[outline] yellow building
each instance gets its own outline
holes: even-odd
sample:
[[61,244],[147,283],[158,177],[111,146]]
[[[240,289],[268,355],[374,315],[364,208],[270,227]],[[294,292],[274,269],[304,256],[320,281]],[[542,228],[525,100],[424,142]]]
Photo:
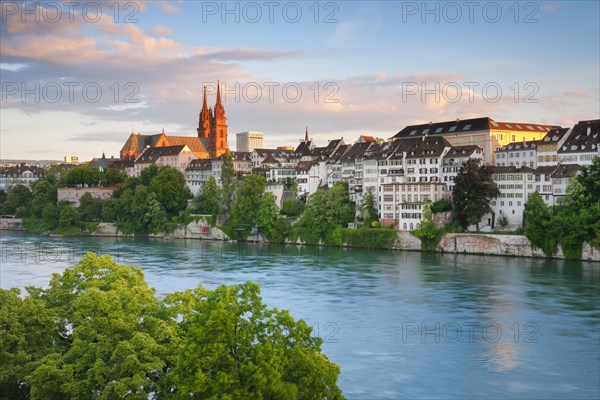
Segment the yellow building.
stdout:
[[450,121],[407,126],[391,138],[391,140],[399,140],[410,138],[427,136],[431,137],[440,136],[446,139],[454,146],[476,145],[482,148],[484,155],[483,159],[486,164],[495,164],[495,158],[494,153],[497,148],[514,142],[540,140],[552,129],[561,127],[556,126],[527,123],[497,122],[488,117]]

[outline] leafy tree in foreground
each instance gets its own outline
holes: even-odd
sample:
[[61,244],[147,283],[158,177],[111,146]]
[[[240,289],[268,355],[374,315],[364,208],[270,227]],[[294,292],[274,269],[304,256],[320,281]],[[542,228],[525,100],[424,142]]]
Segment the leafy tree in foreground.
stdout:
[[270,310],[262,302],[258,285],[250,283],[230,287],[222,286],[212,292],[202,287],[157,297],[154,289],[149,288],[140,269],[118,265],[108,256],[99,257],[89,252],[74,268],[53,276],[48,289],[27,288],[29,295],[22,300],[17,290],[0,290],[0,397],[10,399],[162,399],[212,398],[218,399],[342,399],[341,392],[336,383],[340,370],[320,350],[322,339],[311,336],[311,329],[303,320],[295,321],[287,311]]
[[0,399],[29,399],[29,388],[26,379],[35,369],[43,364],[43,358],[52,353],[59,350],[59,338],[53,313],[47,309],[45,302],[32,296],[21,299],[19,289],[4,290],[0,289]]
[[198,290],[185,293],[195,306],[193,313],[186,314],[181,324],[182,345],[174,373],[181,393],[191,393],[193,398],[270,399],[342,399],[341,392],[336,383],[339,367],[330,361],[319,351],[322,339],[311,336],[311,329],[303,320],[295,321],[287,311],[269,310],[262,302],[258,285],[249,282],[245,284],[228,287],[222,286],[211,292]]
[[454,214],[460,226],[465,230],[471,225],[475,224],[479,232],[479,222],[484,215],[492,211],[490,204],[490,200],[499,196],[499,191],[495,183],[492,178],[492,171],[490,167],[486,165],[480,165],[480,161],[475,159],[470,159],[461,167],[455,180],[455,185],[453,193],[453,208]]

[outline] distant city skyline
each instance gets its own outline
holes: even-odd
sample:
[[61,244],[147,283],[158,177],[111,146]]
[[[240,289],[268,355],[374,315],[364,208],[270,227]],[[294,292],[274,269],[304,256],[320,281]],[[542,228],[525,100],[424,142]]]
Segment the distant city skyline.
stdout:
[[0,26],[1,61],[0,159],[60,159],[71,154],[84,161],[104,154],[116,157],[130,133],[157,134],[163,130],[170,135],[195,136],[202,102],[202,88],[205,84],[212,97],[220,78],[229,126],[229,148],[236,150],[235,132],[264,131],[264,147],[295,146],[304,138],[305,126],[317,143],[326,144],[329,139],[341,138],[353,143],[361,134],[387,138],[411,124],[489,116],[495,120],[568,126],[600,117],[600,2],[579,1],[507,2],[255,2],[121,1],[118,10],[113,3],[29,3],[28,8],[17,2],[2,2]]

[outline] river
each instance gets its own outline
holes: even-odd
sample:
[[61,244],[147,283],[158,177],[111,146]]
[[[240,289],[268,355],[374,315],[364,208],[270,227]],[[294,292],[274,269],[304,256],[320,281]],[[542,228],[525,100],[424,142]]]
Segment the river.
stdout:
[[261,284],[263,300],[268,306],[288,309],[294,317],[304,319],[324,341],[322,348],[329,358],[341,366],[339,384],[348,399],[415,399],[428,398],[451,399],[581,399],[600,398],[600,263],[485,256],[261,245],[197,241],[168,241],[149,239],[95,238],[52,238],[3,231],[0,240],[1,253],[0,288],[33,286],[46,287],[52,274],[71,266],[87,251],[111,255],[117,262],[141,267],[149,284],[160,294],[191,288],[201,284],[208,288],[250,281]]

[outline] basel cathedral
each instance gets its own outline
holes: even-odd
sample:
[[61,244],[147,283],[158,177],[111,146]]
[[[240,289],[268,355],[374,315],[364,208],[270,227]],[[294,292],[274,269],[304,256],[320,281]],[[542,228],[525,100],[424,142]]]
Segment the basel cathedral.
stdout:
[[197,158],[201,159],[219,157],[227,150],[227,119],[225,115],[225,111],[221,101],[220,86],[220,81],[217,86],[217,94],[214,109],[207,107],[206,87],[204,87],[202,108],[199,115],[199,122],[197,130],[197,137],[187,136],[172,136],[165,134],[164,129],[161,134],[149,135],[136,134],[132,132],[125,144],[120,152],[120,157],[122,161],[134,161],[143,153],[146,148],[153,147],[158,147],[187,145]]

